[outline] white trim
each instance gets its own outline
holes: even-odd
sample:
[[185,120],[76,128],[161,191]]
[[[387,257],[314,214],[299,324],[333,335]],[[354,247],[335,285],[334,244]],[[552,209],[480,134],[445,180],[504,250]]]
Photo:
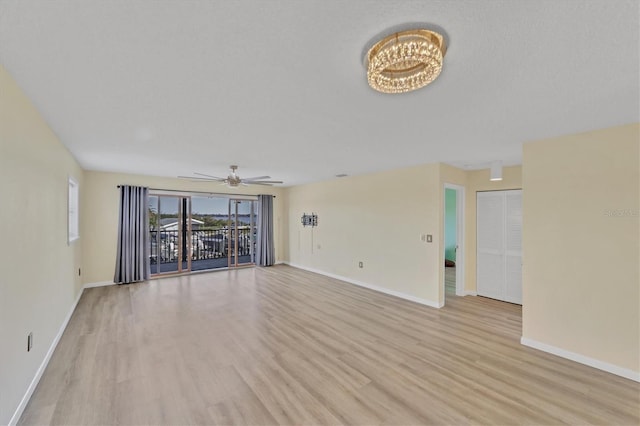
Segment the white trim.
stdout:
[[640,372],[627,369],[611,364],[576,353],[572,352],[550,345],[527,338],[521,336],[521,344],[542,351],[586,365],[604,371],[638,382],[640,382]]
[[50,347],[23,397],[21,401],[8,424],[10,426],[16,425],[22,415],[46,368],[71,318],[82,295],[83,291],[81,290],[61,326]]
[[116,284],[112,281],[104,281],[100,282],[88,283],[84,285],[84,289],[98,287],[114,285]]
[[477,292],[476,291],[464,290],[463,295],[468,296],[477,296]]
[[285,262],[284,263],[292,267],[308,271],[339,280],[344,282],[362,287],[382,293],[400,298],[431,307],[436,308],[440,308],[444,305],[442,304],[410,295],[385,288],[373,285],[346,277],[307,267],[291,263]]
[[67,244],[69,245],[80,238],[79,227],[79,186],[77,180],[69,175],[68,178],[67,220],[67,227],[68,235]]

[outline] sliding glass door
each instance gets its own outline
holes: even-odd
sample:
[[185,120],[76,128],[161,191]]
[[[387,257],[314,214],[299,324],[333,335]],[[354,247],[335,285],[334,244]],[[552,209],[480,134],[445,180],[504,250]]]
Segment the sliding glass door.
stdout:
[[191,232],[190,209],[190,198],[181,196],[151,195],[149,199],[150,241],[151,241],[150,260],[152,274],[177,273],[190,271],[191,258],[189,254],[191,246],[188,236]]
[[257,227],[257,200],[230,198],[222,196],[194,196],[151,195],[149,199],[150,205],[151,273],[155,275],[247,266],[255,263],[255,254]]

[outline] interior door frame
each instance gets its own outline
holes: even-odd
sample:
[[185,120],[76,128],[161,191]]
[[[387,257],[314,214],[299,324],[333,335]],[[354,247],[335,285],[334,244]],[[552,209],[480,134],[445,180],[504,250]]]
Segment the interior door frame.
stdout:
[[[457,247],[456,256],[456,296],[465,296],[464,286],[465,278],[465,246],[464,242],[465,238],[465,228],[464,224],[465,220],[465,187],[460,185],[445,182],[443,186],[443,192],[442,196],[443,202],[443,234],[441,252],[441,266],[444,270],[445,254],[445,240],[444,236],[446,212],[446,189],[453,189],[456,193],[456,243]],[[444,297],[445,294],[445,275],[443,272],[442,277],[441,289]]]

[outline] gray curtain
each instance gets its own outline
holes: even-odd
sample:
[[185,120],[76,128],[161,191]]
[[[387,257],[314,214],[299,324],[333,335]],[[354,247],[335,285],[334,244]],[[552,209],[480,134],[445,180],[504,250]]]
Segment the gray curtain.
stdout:
[[257,238],[256,263],[260,266],[272,266],[275,262],[275,253],[273,231],[273,195],[258,195],[258,229]]
[[117,254],[114,282],[118,284],[123,284],[147,280],[150,275],[150,265],[149,261],[150,243],[148,208],[148,188],[122,185],[120,189],[120,201]]

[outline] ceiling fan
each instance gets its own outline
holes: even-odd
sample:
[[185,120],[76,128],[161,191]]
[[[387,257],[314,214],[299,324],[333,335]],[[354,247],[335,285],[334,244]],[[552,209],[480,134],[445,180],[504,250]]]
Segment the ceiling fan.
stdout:
[[247,186],[248,185],[258,185],[271,186],[274,184],[282,184],[282,181],[268,180],[271,176],[260,176],[249,178],[241,178],[236,172],[238,165],[230,165],[231,173],[225,178],[218,177],[200,173],[194,172],[194,175],[198,175],[200,177],[178,176],[178,178],[185,179],[189,179],[193,181],[199,181],[220,182],[229,186],[230,187],[237,187],[241,185]]

